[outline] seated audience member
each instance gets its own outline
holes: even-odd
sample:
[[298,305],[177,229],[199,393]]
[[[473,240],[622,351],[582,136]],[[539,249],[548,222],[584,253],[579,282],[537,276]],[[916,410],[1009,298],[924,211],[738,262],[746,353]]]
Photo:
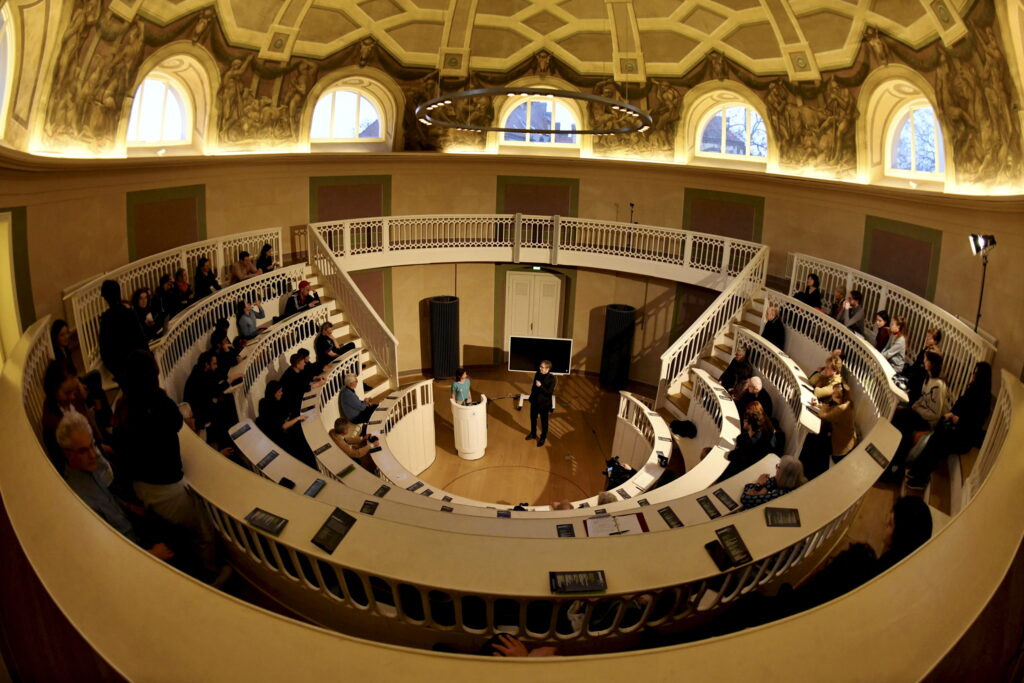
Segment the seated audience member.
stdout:
[[207,257],[200,257],[197,263],[194,279],[195,289],[195,300],[201,299],[221,289],[216,273],[212,269],[212,265]]
[[897,407],[891,422],[901,433],[901,441],[888,470],[882,478],[886,481],[902,481],[904,464],[911,448],[914,444],[918,433],[929,431],[935,428],[941,418],[950,411],[951,403],[948,387],[940,377],[943,363],[943,356],[928,351],[925,356],[924,365],[928,378],[919,397],[910,407],[904,406]]
[[773,405],[772,400],[768,392],[763,387],[763,382],[761,378],[754,376],[748,381],[746,392],[736,400],[736,406],[738,411],[741,415],[745,413],[747,406],[756,401],[760,404],[766,414],[770,419],[773,414]]
[[298,353],[294,353],[289,358],[289,367],[282,374],[279,380],[284,392],[284,402],[291,416],[299,415],[303,397],[311,387],[311,378],[307,371],[308,357]]
[[852,331],[863,336],[864,332],[864,314],[862,293],[858,290],[852,290],[844,303],[841,311],[837,319],[838,321]]
[[451,389],[451,398],[457,403],[461,405],[471,401],[471,380],[468,372],[465,368],[459,367],[456,371],[454,380]]
[[[86,401],[89,408],[93,413],[95,421],[100,430],[105,432],[109,427],[111,413],[110,406],[106,393],[102,387],[102,377],[100,371],[94,369],[79,378],[86,390]],[[55,319],[51,325],[50,330],[50,336],[55,359],[65,364],[71,374],[78,374],[71,345],[71,333],[67,322],[62,319]]]
[[185,384],[183,398],[192,408],[197,428],[207,430],[207,438],[218,443],[226,443],[226,431],[234,421],[234,406],[231,398],[223,393],[227,386],[218,373],[218,358],[215,351],[210,350],[201,353]]
[[528,649],[524,643],[516,637],[506,633],[500,633],[487,642],[492,651],[491,655],[497,657],[542,657],[557,656],[557,648],[550,646],[541,646]]
[[284,312],[280,318],[285,318],[298,313],[302,312],[320,304],[319,296],[313,291],[308,281],[303,280],[299,284],[299,289],[293,292],[286,303]]
[[873,345],[880,353],[886,347],[890,334],[889,326],[891,322],[891,317],[887,311],[882,310],[877,312],[870,330],[873,334]]
[[891,524],[887,526],[891,531],[886,543],[886,549],[879,559],[877,573],[884,572],[906,557],[932,537],[932,517],[928,506],[923,499],[913,496],[905,496],[898,499],[894,504],[891,515]]
[[307,384],[312,385],[315,381],[324,379],[324,377],[320,372],[315,363],[310,360],[311,354],[307,348],[302,347],[295,352],[305,360],[305,367],[301,374]]
[[217,367],[216,376],[219,382],[227,382],[232,379],[230,370],[239,363],[239,353],[229,339],[226,332],[218,329],[211,337],[211,350],[216,354],[217,360]]
[[615,494],[610,491],[603,491],[598,494],[596,502],[598,506],[602,506],[610,504],[616,502]]
[[314,348],[316,355],[316,364],[318,372],[322,372],[327,365],[348,352],[356,348],[355,342],[348,342],[339,347],[335,345],[333,335],[333,324],[329,322],[324,322],[320,328],[320,332],[314,342]]
[[800,460],[795,456],[788,455],[781,457],[777,465],[776,475],[773,477],[762,473],[755,483],[745,484],[741,498],[741,504],[748,509],[771,501],[799,487],[807,481]]
[[826,460],[830,454],[833,463],[839,463],[856,445],[857,441],[854,406],[848,386],[842,383],[834,384],[832,398],[818,404],[819,414],[822,421],[822,432],[816,435],[807,434],[800,457],[805,466],[805,472],[809,478],[814,478],[828,469]]
[[43,379],[44,398],[41,425],[44,446],[51,461],[60,472],[63,467],[63,455],[56,439],[57,428],[64,416],[71,413],[77,413],[84,416],[93,430],[94,439],[109,453],[111,449],[106,443],[103,433],[98,427],[86,403],[84,388],[70,366],[59,360],[54,360],[47,366]]
[[359,435],[359,430],[344,418],[338,418],[329,434],[338,447],[370,473],[376,474],[377,469],[370,452],[378,443],[377,437],[366,438]]
[[140,288],[133,293],[132,300],[132,308],[147,339],[152,340],[159,336],[163,331],[163,317],[154,309],[152,292],[147,288]]
[[153,305],[163,318],[165,322],[177,314],[182,310],[181,299],[178,295],[175,284],[170,274],[163,274],[160,278],[158,287],[154,297]]
[[280,381],[272,380],[267,383],[264,398],[258,403],[258,415],[255,422],[268,438],[308,466],[317,469],[316,462],[302,432],[301,424],[310,415],[292,415],[284,399],[284,389]]
[[185,486],[178,436],[184,422],[177,405],[159,386],[159,372],[154,356],[146,350],[130,352],[125,362],[125,378],[121,385],[124,396],[119,402],[115,417],[115,444],[126,459],[130,459],[135,493],[146,508],[167,522],[186,531],[202,565],[202,579],[214,585],[221,585],[230,575],[230,568],[218,562],[214,534],[209,520]]
[[831,301],[826,311],[832,318],[838,320],[840,315],[843,311],[847,298],[845,287],[837,284],[833,292]]
[[102,283],[101,294],[109,308],[100,316],[99,344],[100,357],[119,385],[123,376],[125,359],[132,350],[148,350],[148,342],[135,314],[121,297],[121,287],[115,280],[107,280]]
[[726,455],[729,464],[716,481],[722,481],[731,477],[748,468],[773,451],[775,445],[773,437],[775,431],[773,425],[760,404],[752,403],[748,411],[742,414],[742,430],[736,441],[736,447]]
[[908,394],[911,404],[919,398],[923,387],[928,378],[928,374],[925,369],[924,362],[926,354],[931,353],[942,355],[940,344],[942,340],[942,331],[936,328],[930,328],[926,333],[923,346],[912,365],[904,368],[904,375],[908,381]]
[[905,367],[906,345],[906,338],[905,334],[906,318],[897,315],[892,317],[889,327],[889,335],[885,346],[881,351],[882,355],[889,361],[896,373],[902,373]]
[[263,273],[268,273],[281,265],[276,262],[273,248],[271,244],[265,243],[262,247],[259,255],[255,263],[257,270]]
[[833,386],[842,382],[842,362],[835,354],[830,354],[826,359],[824,366],[813,373],[808,379],[809,383],[814,391],[815,398],[820,401],[826,400],[832,396],[833,390]]
[[253,339],[259,335],[259,330],[257,320],[265,318],[265,313],[259,301],[252,303],[240,300],[236,304],[236,324],[239,336],[243,339],[248,341]]
[[246,251],[239,252],[239,259],[232,265],[230,283],[235,284],[259,275],[262,271],[254,264],[251,255]]
[[[747,358],[747,350],[743,345],[737,344],[734,352],[734,356],[725,370],[719,378],[719,381],[725,389],[731,392],[740,384],[750,379],[753,375],[753,369]],[[742,390],[746,387],[740,387],[740,391],[736,394],[741,396]]]
[[570,502],[566,500],[559,500],[561,501],[556,501],[551,504],[552,510],[564,511],[565,510],[573,510],[574,508]]
[[794,293],[792,297],[812,307],[820,309],[822,306],[822,299],[820,289],[820,280],[818,275],[812,273],[807,276],[804,289]]
[[344,377],[345,386],[340,395],[341,412],[351,423],[362,424],[368,422],[371,416],[376,409],[377,405],[361,400],[356,392],[359,380],[357,375],[350,373]]
[[175,295],[177,299],[178,311],[182,310],[189,306],[195,299],[193,289],[187,278],[187,273],[183,268],[179,268],[175,273],[174,277],[175,283]]
[[93,427],[84,416],[76,412],[69,412],[61,420],[56,430],[56,438],[63,455],[62,473],[72,490],[94,511],[120,533],[161,560],[168,560],[174,557],[173,551],[163,542],[144,541],[143,536],[127,515],[121,505],[110,491],[110,487],[114,480],[114,474],[110,464],[103,456],[94,439]]
[[908,466],[908,488],[922,490],[927,487],[932,473],[941,461],[953,454],[962,455],[981,445],[984,433],[984,424],[990,413],[992,368],[987,362],[978,362],[975,367],[970,383],[948,413],[944,414],[919,455]]
[[774,306],[768,306],[765,317],[766,321],[760,335],[767,341],[771,343],[781,350],[784,350],[785,342],[785,328],[781,320],[778,307]]

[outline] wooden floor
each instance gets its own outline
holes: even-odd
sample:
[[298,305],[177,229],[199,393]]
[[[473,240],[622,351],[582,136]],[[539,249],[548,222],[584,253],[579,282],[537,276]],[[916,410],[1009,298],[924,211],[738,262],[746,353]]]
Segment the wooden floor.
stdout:
[[[518,504],[545,505],[557,500],[576,500],[592,496],[604,489],[604,460],[611,451],[619,398],[618,393],[601,389],[595,376],[580,374],[559,377],[556,391],[557,409],[551,416],[547,443],[538,449],[535,441],[524,440],[529,428],[529,402],[518,412],[511,394],[527,393],[533,376],[499,367],[471,369],[472,390],[475,400],[481,392],[488,396],[488,444],[484,457],[474,461],[461,460],[455,453],[449,382],[440,380],[435,386],[435,426],[437,453],[434,464],[419,476],[425,481],[454,494],[488,502],[510,505]],[[638,386],[636,391],[653,395],[653,388]],[[402,385],[410,381],[403,377]]]

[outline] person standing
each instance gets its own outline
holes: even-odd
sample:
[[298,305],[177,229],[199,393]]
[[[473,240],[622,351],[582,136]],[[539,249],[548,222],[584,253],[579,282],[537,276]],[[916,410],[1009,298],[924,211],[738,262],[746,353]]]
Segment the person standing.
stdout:
[[451,398],[458,404],[463,405],[471,400],[470,386],[471,382],[468,373],[465,369],[460,367],[456,371],[455,376],[455,380],[452,385],[451,392]]
[[[531,429],[525,440],[537,439],[537,448],[545,445],[549,422],[549,415],[552,409],[552,401],[556,383],[555,377],[549,373],[553,364],[548,360],[542,360],[534,377],[529,398],[530,404],[530,421]],[[539,436],[536,429],[539,416],[540,430]]]

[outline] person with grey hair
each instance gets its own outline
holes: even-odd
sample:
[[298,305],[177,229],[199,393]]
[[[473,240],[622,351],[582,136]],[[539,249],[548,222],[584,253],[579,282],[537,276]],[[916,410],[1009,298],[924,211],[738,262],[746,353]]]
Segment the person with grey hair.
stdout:
[[104,458],[95,441],[91,424],[81,413],[71,411],[65,414],[56,430],[56,440],[66,459],[63,474],[70,487],[90,508],[121,534],[160,559],[169,560],[174,557],[174,552],[163,542],[146,542],[109,489],[114,477],[113,471],[108,461]]
[[359,381],[358,375],[349,373],[344,376],[345,387],[342,391],[339,399],[341,411],[348,421],[357,424],[362,424],[368,422],[372,414],[376,409],[376,405],[360,399],[356,391]]
[[616,497],[612,492],[608,491],[603,491],[598,494],[597,505],[605,505],[616,502]]
[[755,401],[759,402],[769,418],[773,416],[773,405],[772,400],[768,392],[764,389],[762,379],[756,376],[752,376],[747,383],[746,392],[736,400],[736,407],[740,416],[744,415],[748,406]]
[[781,457],[777,465],[775,477],[764,474],[760,475],[756,482],[745,485],[741,497],[741,502],[744,508],[752,508],[775,499],[799,487],[807,481],[803,471],[803,466],[798,457],[791,455]]

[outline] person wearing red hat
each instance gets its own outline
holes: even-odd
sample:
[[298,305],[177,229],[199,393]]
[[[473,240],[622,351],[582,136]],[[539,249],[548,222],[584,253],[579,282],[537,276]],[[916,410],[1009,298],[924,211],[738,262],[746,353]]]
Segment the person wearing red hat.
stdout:
[[282,319],[306,310],[321,303],[317,294],[313,292],[309,282],[304,280],[299,283],[298,290],[292,293],[285,307]]

